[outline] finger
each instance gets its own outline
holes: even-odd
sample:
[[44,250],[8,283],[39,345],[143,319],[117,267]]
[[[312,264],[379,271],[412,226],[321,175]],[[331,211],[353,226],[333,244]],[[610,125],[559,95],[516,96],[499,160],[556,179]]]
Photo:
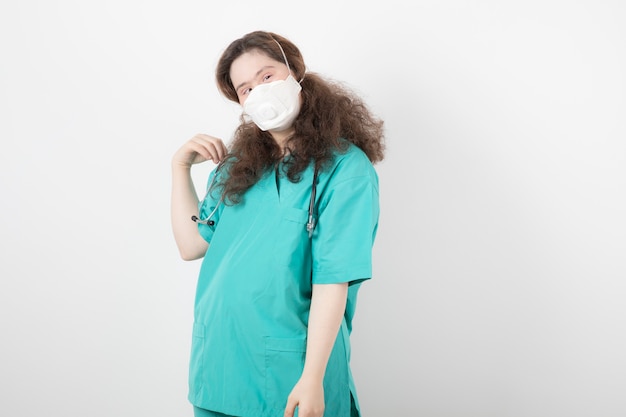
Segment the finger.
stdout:
[[297,405],[297,401],[295,400],[288,399],[287,405],[284,413],[284,417],[293,417],[295,412],[295,409]]
[[223,143],[220,139],[212,137],[205,135],[198,135],[192,139],[194,142],[202,146],[208,153],[210,159],[217,163],[221,161],[224,157],[227,152],[227,150]]
[[192,152],[194,152],[200,155],[204,158],[208,160],[212,160],[214,157],[210,149],[207,148],[206,144],[200,141],[193,139],[188,142],[188,146]]
[[298,417],[323,417],[323,410],[321,413],[310,408],[305,408],[299,407],[298,410]]
[[200,134],[193,138],[199,143],[203,144],[209,152],[211,156],[211,159],[215,162],[220,162],[224,157],[227,152],[227,150],[221,139],[210,136],[208,135]]

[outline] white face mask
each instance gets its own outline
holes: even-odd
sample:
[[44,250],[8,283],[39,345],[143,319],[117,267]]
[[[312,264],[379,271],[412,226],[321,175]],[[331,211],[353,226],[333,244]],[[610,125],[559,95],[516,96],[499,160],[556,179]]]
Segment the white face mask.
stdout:
[[301,90],[300,83],[295,80],[291,74],[288,61],[283,49],[279,42],[274,40],[280,49],[290,75],[284,80],[279,80],[264,84],[260,84],[251,91],[243,105],[244,118],[250,118],[263,131],[271,130],[280,131],[290,128],[300,111],[300,99],[299,94]]
[[290,73],[286,80],[279,80],[264,84],[260,84],[251,91],[243,105],[244,112],[262,131],[273,130],[280,131],[291,127],[300,110],[300,99],[299,94],[301,90],[301,86]]

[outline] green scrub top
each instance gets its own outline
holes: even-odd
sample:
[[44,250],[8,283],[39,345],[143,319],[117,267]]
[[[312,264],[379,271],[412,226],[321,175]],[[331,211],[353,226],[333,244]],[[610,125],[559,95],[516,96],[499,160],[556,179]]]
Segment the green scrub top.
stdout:
[[[358,287],[372,275],[372,249],[377,229],[379,213],[378,177],[369,159],[358,147],[351,144],[345,153],[336,152],[334,162],[318,173],[315,212],[318,221],[311,239],[306,229],[313,176],[313,166],[303,172],[300,183],[291,183],[279,169],[269,170],[244,196],[244,201],[236,205],[219,204],[219,195],[208,195],[199,205],[200,218],[204,219],[216,208],[213,226],[198,224],[199,232],[210,245],[203,260],[197,284],[189,381],[189,401],[197,407],[239,417],[282,417],[288,396],[301,374],[304,365],[308,320],[313,284],[349,283],[348,300],[344,318],[329,360],[324,381],[326,417],[350,416],[351,396],[359,407],[350,367],[350,334]],[[222,172],[212,171],[208,183]]]

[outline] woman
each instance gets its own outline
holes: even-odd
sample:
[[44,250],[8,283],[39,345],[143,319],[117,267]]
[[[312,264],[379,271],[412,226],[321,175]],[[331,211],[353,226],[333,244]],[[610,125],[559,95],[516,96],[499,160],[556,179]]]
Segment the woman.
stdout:
[[[358,400],[349,367],[350,349],[349,336],[358,287],[371,276],[371,253],[378,222],[378,178],[372,164],[384,159],[383,122],[372,115],[362,101],[347,89],[307,71],[298,47],[278,34],[255,31],[231,43],[218,61],[216,77],[221,93],[243,106],[242,118],[229,150],[220,139],[200,133],[184,144],[173,156],[172,221],[174,236],[182,258],[190,261],[204,256],[197,285],[189,382],[189,399],[197,416],[280,417],[359,416]],[[190,174],[191,165],[210,160],[219,164],[210,174],[207,196],[199,202]]]

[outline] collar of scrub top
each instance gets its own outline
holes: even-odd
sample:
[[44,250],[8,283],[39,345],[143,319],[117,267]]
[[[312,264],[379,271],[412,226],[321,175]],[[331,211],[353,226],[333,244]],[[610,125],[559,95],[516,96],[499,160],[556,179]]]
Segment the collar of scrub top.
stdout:
[[[308,211],[308,220],[306,224],[306,230],[308,233],[309,238],[312,238],[316,224],[316,220],[314,214],[316,195],[316,190],[318,174],[317,164],[314,169],[314,173],[311,188],[311,192]],[[217,210],[224,200],[224,196],[223,192],[216,206],[204,220],[195,215],[191,215],[191,220],[198,223],[210,226],[214,226],[216,222],[212,219]],[[218,172],[222,166],[222,162],[218,166],[205,195],[202,201],[204,202],[211,192],[217,177]]]

